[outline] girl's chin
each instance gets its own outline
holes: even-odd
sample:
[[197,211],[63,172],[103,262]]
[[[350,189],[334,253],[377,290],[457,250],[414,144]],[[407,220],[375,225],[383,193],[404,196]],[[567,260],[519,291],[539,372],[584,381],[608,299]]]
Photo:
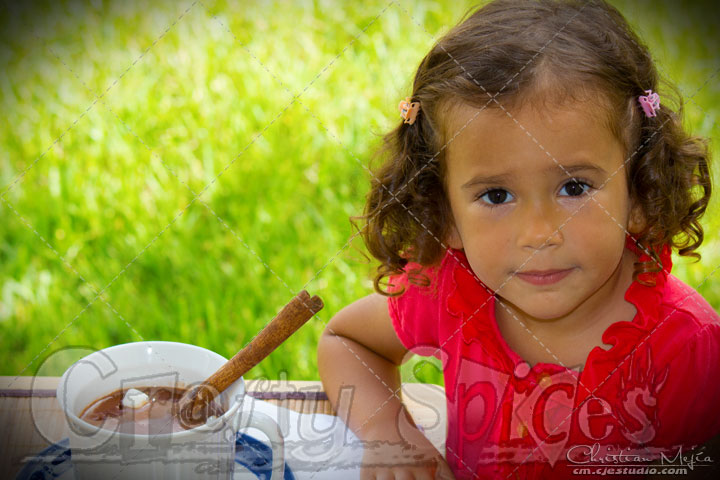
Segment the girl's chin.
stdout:
[[533,299],[525,297],[513,302],[511,298],[502,298],[501,300],[507,308],[507,310],[502,306],[498,306],[512,317],[515,316],[521,320],[524,318],[542,321],[551,321],[560,319],[565,317],[575,309],[576,305],[570,305],[557,299]]

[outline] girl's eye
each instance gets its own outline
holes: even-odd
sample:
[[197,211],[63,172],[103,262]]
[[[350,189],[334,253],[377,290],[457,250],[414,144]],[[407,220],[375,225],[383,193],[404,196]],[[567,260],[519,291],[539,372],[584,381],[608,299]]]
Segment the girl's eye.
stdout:
[[497,205],[505,203],[512,199],[512,195],[505,190],[499,189],[494,189],[486,192],[479,197],[485,203],[492,205]]
[[564,184],[561,190],[566,192],[566,195],[561,196],[568,196],[575,197],[580,196],[586,193],[590,189],[590,185],[584,182],[577,180],[573,180]]

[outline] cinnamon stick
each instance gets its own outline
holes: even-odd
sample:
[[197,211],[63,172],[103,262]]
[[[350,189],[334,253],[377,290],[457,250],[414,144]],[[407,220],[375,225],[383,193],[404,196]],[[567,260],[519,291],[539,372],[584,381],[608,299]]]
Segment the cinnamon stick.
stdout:
[[200,385],[190,390],[180,402],[180,418],[183,423],[194,425],[203,420],[202,413],[213,399],[267,356],[310,319],[314,315],[322,309],[324,305],[321,299],[317,296],[310,297],[307,291],[303,290],[286,305],[248,344],[234,355],[231,359]]

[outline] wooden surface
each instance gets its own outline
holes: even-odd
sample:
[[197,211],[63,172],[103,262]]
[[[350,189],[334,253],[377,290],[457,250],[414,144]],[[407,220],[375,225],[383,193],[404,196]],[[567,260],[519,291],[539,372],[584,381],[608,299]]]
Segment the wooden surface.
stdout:
[[[0,470],[3,478],[14,478],[27,460],[50,445],[67,437],[66,424],[55,395],[59,377],[0,377]],[[320,383],[311,381],[285,381],[247,380],[246,387],[248,394],[256,398],[302,413],[334,414]],[[424,429],[427,436],[440,451],[444,453],[445,419],[445,397],[441,387],[423,384],[404,384],[402,393],[403,399],[416,423]]]

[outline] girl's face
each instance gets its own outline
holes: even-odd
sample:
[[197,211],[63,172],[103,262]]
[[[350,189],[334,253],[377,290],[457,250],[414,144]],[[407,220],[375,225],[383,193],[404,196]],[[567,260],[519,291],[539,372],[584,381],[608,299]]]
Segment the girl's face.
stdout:
[[466,105],[457,107],[449,114],[448,139],[460,131],[448,145],[446,183],[455,228],[448,241],[449,246],[463,249],[475,274],[493,291],[531,317],[546,320],[563,318],[584,304],[608,301],[604,296],[613,291],[612,280],[620,274],[626,231],[635,227],[629,224],[631,208],[623,165],[625,160],[623,147],[604,124],[604,114],[590,104],[578,103],[537,112],[531,105],[509,115],[499,108],[480,110]]

